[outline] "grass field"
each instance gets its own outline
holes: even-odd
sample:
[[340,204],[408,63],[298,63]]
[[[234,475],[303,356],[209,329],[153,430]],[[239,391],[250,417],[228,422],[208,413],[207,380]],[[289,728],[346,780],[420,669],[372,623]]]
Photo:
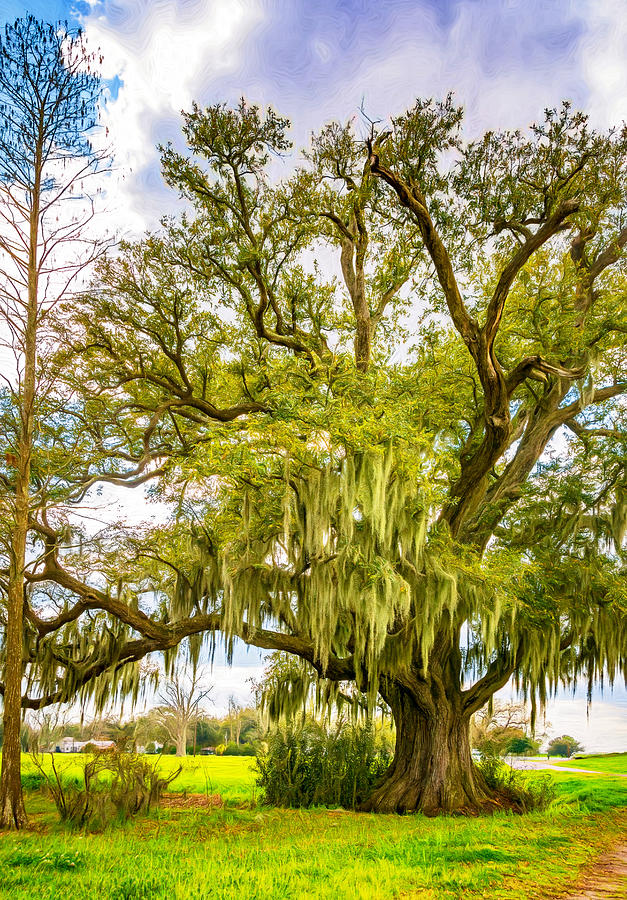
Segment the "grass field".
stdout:
[[[236,804],[249,803],[256,798],[258,792],[255,784],[254,757],[188,757],[181,759],[169,755],[151,758],[163,773],[172,774],[181,764],[184,769],[170,786],[170,792],[183,792],[207,794],[220,794],[227,804]],[[86,755],[79,754],[54,754],[54,764],[61,777],[81,779]],[[24,754],[22,766],[23,777],[37,771],[30,756]],[[51,757],[49,753],[42,757],[44,768],[50,773]]]
[[[228,806],[216,809],[166,808],[100,834],[74,833],[61,827],[50,801],[35,791],[26,794],[32,827],[29,832],[4,834],[0,842],[0,897],[15,900],[70,898],[74,900],[178,900],[184,898],[249,898],[271,900],[278,898],[361,898],[486,898],[517,900],[554,896],[575,882],[579,868],[626,832],[627,824],[627,779],[564,772],[554,773],[559,798],[548,812],[521,817],[504,814],[479,819],[378,816],[331,810],[292,811]],[[250,803],[254,796],[254,775],[249,758],[206,758],[186,759],[180,783],[174,782],[171,789],[223,794],[229,803]],[[78,774],[79,756],[62,760],[69,774]],[[159,763],[168,769],[178,763],[169,756]]]
[[551,765],[556,764],[568,768],[577,768],[594,770],[608,773],[621,774],[627,774],[627,753],[613,753],[615,754],[593,755],[589,755],[584,757],[571,759],[561,759],[551,758]]

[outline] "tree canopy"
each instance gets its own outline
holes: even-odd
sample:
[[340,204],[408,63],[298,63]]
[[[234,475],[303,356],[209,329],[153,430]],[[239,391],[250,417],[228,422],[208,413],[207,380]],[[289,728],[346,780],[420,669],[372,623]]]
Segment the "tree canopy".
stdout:
[[[91,441],[82,482],[151,483],[153,494],[172,505],[171,520],[144,532],[113,527],[80,553],[67,546],[67,532],[50,521],[36,524],[45,548],[28,577],[33,588],[28,606],[32,688],[24,704],[36,707],[86,691],[101,701],[116,686],[131,690],[135,663],[152,650],[171,656],[183,638],[197,655],[203,640],[243,641],[301,659],[282,694],[284,708],[302,702],[304,686],[316,678],[321,699],[332,701],[345,682],[354,682],[373,706],[379,694],[391,706],[397,737],[395,761],[366,808],[441,810],[482,808],[491,793],[470,763],[469,717],[511,678],[534,706],[561,684],[626,675],[625,493],[625,281],[627,130],[597,131],[566,103],[524,132],[489,132],[479,140],[464,139],[462,110],[450,98],[420,101],[388,126],[331,123],[315,136],[301,163],[277,180],[290,148],[285,119],[243,101],[234,109],[220,104],[183,115],[187,154],[162,147],[164,177],[188,202],[188,212],[140,242],[125,244],[102,265],[93,289],[66,308],[62,340],[73,364],[66,385]],[[44,584],[60,605],[54,614],[36,598]]]

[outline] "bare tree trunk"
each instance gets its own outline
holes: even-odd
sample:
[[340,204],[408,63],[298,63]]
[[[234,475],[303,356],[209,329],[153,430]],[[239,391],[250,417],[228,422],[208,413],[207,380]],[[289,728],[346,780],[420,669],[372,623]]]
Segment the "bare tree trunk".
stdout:
[[35,176],[30,214],[30,238],[28,268],[28,301],[24,342],[24,371],[22,376],[20,414],[21,419],[17,463],[13,533],[8,590],[4,709],[4,732],[2,762],[0,777],[0,827],[20,828],[27,822],[21,783],[21,750],[20,739],[21,717],[21,685],[23,669],[23,616],[24,572],[26,560],[26,545],[29,521],[31,456],[34,431],[38,303],[38,260],[37,256],[40,196],[41,148],[37,147],[35,166]]
[[[5,673],[4,714],[3,718],[4,732],[0,781],[0,827],[21,829],[27,820],[21,785],[21,752],[20,739],[21,717],[21,695],[23,639],[23,566],[26,536],[25,528],[17,526],[14,536],[7,607],[7,633]],[[26,510],[29,496],[26,491]],[[17,503],[23,498],[17,497]]]
[[176,757],[186,757],[186,746],[187,728],[186,724],[182,729],[177,735],[176,740]]

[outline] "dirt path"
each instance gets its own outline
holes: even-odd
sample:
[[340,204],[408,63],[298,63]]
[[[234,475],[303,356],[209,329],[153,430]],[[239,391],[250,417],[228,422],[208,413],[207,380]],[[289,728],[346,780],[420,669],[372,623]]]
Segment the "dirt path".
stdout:
[[618,845],[598,859],[584,873],[574,892],[568,894],[564,900],[627,900],[627,843]]

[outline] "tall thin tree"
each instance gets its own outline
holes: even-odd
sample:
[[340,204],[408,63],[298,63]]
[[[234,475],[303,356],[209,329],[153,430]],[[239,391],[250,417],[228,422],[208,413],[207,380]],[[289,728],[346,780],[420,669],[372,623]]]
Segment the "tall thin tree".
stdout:
[[20,828],[26,821],[20,781],[20,753],[21,689],[23,670],[23,611],[29,522],[33,500],[33,449],[40,422],[42,400],[50,391],[50,374],[42,364],[51,346],[46,324],[52,308],[76,285],[76,280],[102,250],[102,243],[90,234],[97,191],[91,177],[103,170],[107,152],[96,149],[92,138],[97,122],[101,84],[94,71],[96,56],[88,52],[83,34],[62,24],[48,24],[29,16],[6,26],[0,41],[0,330],[3,355],[3,394],[12,424],[7,464],[0,486],[4,514],[10,525],[5,553],[9,564],[3,592],[6,597],[4,688],[4,737],[0,790],[0,826]]

